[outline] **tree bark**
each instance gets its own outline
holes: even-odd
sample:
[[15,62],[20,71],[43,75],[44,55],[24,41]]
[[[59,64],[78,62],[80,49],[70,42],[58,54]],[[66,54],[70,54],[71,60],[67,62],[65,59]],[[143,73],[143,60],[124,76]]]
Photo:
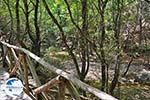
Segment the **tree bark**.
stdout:
[[116,98],[112,97],[112,96],[105,93],[97,89],[92,87],[85,83],[81,81],[72,75],[68,73],[67,73],[64,71],[55,67],[52,65],[51,65],[45,61],[41,58],[37,56],[29,51],[23,48],[17,47],[13,45],[11,45],[5,42],[1,41],[0,41],[2,44],[10,48],[12,48],[20,51],[31,57],[33,59],[39,63],[44,67],[47,68],[53,72],[63,77],[74,84],[76,87],[79,87],[83,90],[89,92],[93,94],[100,99],[105,100],[117,100]]
[[36,41],[33,41],[32,49],[33,53],[34,53],[39,56],[41,55],[40,52],[41,44],[40,35],[40,31],[38,23],[38,16],[39,10],[38,12],[39,4],[39,0],[36,0],[35,7],[34,15],[34,19],[35,33],[36,35],[34,36],[36,36],[34,40]]
[[19,7],[19,1],[21,0],[16,0],[16,10],[15,8],[16,14],[16,24],[17,30],[16,28],[17,34],[17,40],[20,41],[20,20]]
[[9,42],[12,42],[11,37],[12,37],[13,29],[14,22],[13,17],[12,11],[10,5],[10,1],[8,0],[3,0],[7,7],[9,12],[10,20],[10,34],[8,35],[9,37],[8,38]]
[[116,7],[116,11],[115,12],[113,12],[117,14],[113,15],[114,31],[115,43],[117,48],[116,52],[115,61],[115,70],[114,77],[111,83],[110,88],[110,94],[113,95],[113,92],[115,88],[118,83],[119,76],[120,72],[120,54],[121,56],[120,51],[120,44],[119,39],[120,41],[120,35],[121,21],[121,12],[122,2],[124,1],[120,0],[114,1],[116,0],[112,1],[114,2],[114,7]]
[[45,0],[42,0],[45,8],[47,11],[49,15],[52,19],[53,21],[57,26],[61,34],[61,37],[64,44],[67,49],[67,50],[73,61],[75,65],[77,72],[80,78],[80,71],[78,63],[75,55],[72,50],[67,43],[66,37],[64,33],[63,29],[57,20],[52,13],[47,4]]
[[99,38],[100,38],[100,53],[101,57],[99,57],[101,62],[101,67],[102,77],[102,81],[101,90],[104,91],[105,91],[107,81],[106,83],[107,78],[106,80],[107,76],[106,75],[106,67],[109,67],[106,65],[108,65],[106,61],[104,48],[105,34],[105,18],[104,20],[105,16],[105,10],[108,0],[98,0],[98,11],[100,15],[100,19],[101,21],[100,26],[100,30],[101,34]]

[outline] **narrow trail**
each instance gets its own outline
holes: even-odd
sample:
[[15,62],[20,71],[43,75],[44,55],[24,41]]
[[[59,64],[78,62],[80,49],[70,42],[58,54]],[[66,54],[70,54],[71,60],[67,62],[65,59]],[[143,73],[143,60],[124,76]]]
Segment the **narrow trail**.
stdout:
[[10,73],[6,72],[4,68],[0,67],[0,100],[32,100],[24,93],[22,93],[21,96],[17,97],[18,98],[13,98],[7,95],[4,90],[4,85],[5,81],[9,78],[9,74]]

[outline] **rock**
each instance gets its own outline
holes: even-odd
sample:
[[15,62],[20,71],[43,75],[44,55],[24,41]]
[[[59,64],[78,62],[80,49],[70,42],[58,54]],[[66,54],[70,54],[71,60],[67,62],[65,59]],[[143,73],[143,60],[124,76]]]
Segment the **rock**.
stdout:
[[121,82],[127,83],[129,81],[127,79],[123,77],[122,79],[121,77]]
[[129,83],[134,84],[134,81],[136,80],[132,79],[129,79]]
[[134,84],[134,80],[136,79],[128,79],[124,77],[123,76],[120,80],[120,83],[122,84],[131,83],[129,84]]
[[150,84],[150,71],[145,70],[144,68],[140,73],[136,75],[135,82],[143,83],[144,84]]

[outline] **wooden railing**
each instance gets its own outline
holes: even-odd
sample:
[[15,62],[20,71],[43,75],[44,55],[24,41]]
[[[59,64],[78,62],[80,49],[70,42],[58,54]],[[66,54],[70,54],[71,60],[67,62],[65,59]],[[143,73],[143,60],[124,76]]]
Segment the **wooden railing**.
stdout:
[[[13,73],[19,72],[20,78],[24,81],[25,85],[24,91],[34,100],[37,100],[37,96],[36,95],[40,93],[42,94],[43,98],[45,98],[45,100],[49,100],[48,95],[47,97],[46,91],[50,91],[50,87],[51,88],[56,85],[58,85],[59,89],[58,94],[58,100],[64,100],[65,98],[66,93],[65,92],[65,88],[67,88],[69,92],[69,95],[76,100],[85,100],[89,99],[81,96],[80,96],[76,88],[79,88],[94,95],[98,98],[102,100],[117,100],[117,99],[110,95],[95,88],[94,88],[87,84],[81,81],[77,78],[71,74],[59,69],[52,65],[46,62],[46,61],[39,57],[27,50],[23,48],[12,45],[9,44],[3,41],[0,41],[4,48],[5,47],[7,50],[7,52],[5,52],[6,59],[11,70],[10,74],[15,74]],[[33,59],[44,67],[47,68],[54,73],[56,73],[58,76],[55,78],[54,78],[48,82],[43,85],[41,85],[41,84],[35,70],[35,68],[32,63],[31,58]],[[28,73],[28,71],[30,71],[37,85],[37,88],[36,88],[31,92],[29,88]],[[15,61],[15,63],[13,62],[11,61]],[[11,54],[11,57],[8,57],[10,56]],[[12,58],[13,55],[14,58]],[[57,92],[56,90],[55,92]]]

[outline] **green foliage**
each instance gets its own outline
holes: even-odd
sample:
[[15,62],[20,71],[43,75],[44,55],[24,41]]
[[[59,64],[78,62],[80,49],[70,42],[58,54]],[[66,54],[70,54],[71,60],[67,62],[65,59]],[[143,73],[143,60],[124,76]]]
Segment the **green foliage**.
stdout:
[[55,52],[59,52],[61,50],[59,48],[52,46],[50,46],[50,47],[46,49],[46,53]]
[[150,98],[148,94],[147,95],[149,88],[148,87],[142,86],[143,87],[139,86],[141,87],[137,86],[130,86],[128,87],[124,87],[123,89],[123,86],[120,90],[120,100],[149,100]]
[[[127,45],[128,50],[126,51],[134,55],[137,53],[145,53],[150,54],[150,42],[148,33],[149,33],[149,26],[142,27],[142,32],[140,34],[139,26],[139,5],[140,1],[136,0],[109,0],[106,7],[104,17],[105,28],[105,32],[104,48],[103,46],[106,61],[111,60],[118,49],[116,45],[114,34],[114,29],[115,25],[114,23],[117,19],[118,13],[118,9],[117,2],[120,1],[120,6],[122,6],[121,10],[120,33],[119,39],[120,53],[123,53],[123,45]],[[55,17],[62,28],[66,39],[66,42],[69,46],[75,55],[77,60],[81,61],[80,58],[82,58],[81,53],[84,46],[87,46],[86,50],[87,50],[90,56],[96,56],[94,49],[100,52],[101,32],[102,25],[101,21],[100,12],[98,6],[97,0],[87,0],[88,4],[87,21],[87,33],[83,35],[72,22],[71,18],[66,5],[63,0],[46,0],[51,11]],[[63,68],[63,62],[70,59],[70,55],[65,51],[62,52],[60,48],[64,47],[64,41],[62,41],[62,36],[58,28],[53,21],[49,16],[41,0],[39,6],[38,19],[38,23],[40,30],[40,38],[39,42],[41,43],[41,50],[44,59],[53,65],[59,68]],[[3,31],[10,31],[10,25],[11,19],[13,22],[13,35],[16,39],[16,19],[15,6],[16,0],[6,0],[8,3],[13,16],[12,20],[7,6],[4,0],[1,0],[0,3],[0,29],[3,29]],[[67,0],[69,4],[72,15],[74,21],[82,31],[83,24],[82,7],[82,0]],[[26,23],[25,14],[25,10],[23,0],[20,0],[20,4],[19,7],[21,32],[19,33],[21,36],[21,40],[27,44],[27,48],[31,48],[33,42],[26,33],[26,28],[25,21]],[[35,0],[28,0],[29,12],[29,16],[30,32],[33,37],[36,37],[34,23],[34,8]],[[121,100],[129,100],[133,98],[136,94],[140,95],[140,89],[135,88],[131,88],[127,89],[123,88],[121,96]],[[142,25],[148,25],[150,19],[149,15],[150,9],[148,4],[143,2]],[[99,89],[99,81],[87,81],[87,83]],[[42,71],[42,73],[47,73],[50,75],[53,73],[49,72],[48,73],[48,69],[42,69],[42,67],[39,67],[39,72]],[[95,45],[93,46],[88,42],[81,46],[82,42],[81,43],[82,39],[88,40]],[[143,35],[141,44],[139,44],[139,34]],[[146,100],[143,96],[138,97],[142,100]],[[81,60],[87,60],[85,57]],[[127,94],[131,92],[134,94]],[[127,43],[124,42],[127,41]],[[91,58],[88,59],[91,60]]]
[[69,60],[69,56],[67,52],[61,52],[59,48],[52,46],[47,49],[46,50],[44,57],[44,59],[50,63],[51,64],[59,68],[62,68],[63,67],[62,63],[67,60]]
[[94,88],[99,88],[100,86],[99,81],[95,80],[86,80],[85,82],[91,86],[96,87]]
[[61,59],[56,58],[52,57],[49,55],[45,54],[44,59],[49,63],[55,66],[55,67],[62,68],[61,61]]

